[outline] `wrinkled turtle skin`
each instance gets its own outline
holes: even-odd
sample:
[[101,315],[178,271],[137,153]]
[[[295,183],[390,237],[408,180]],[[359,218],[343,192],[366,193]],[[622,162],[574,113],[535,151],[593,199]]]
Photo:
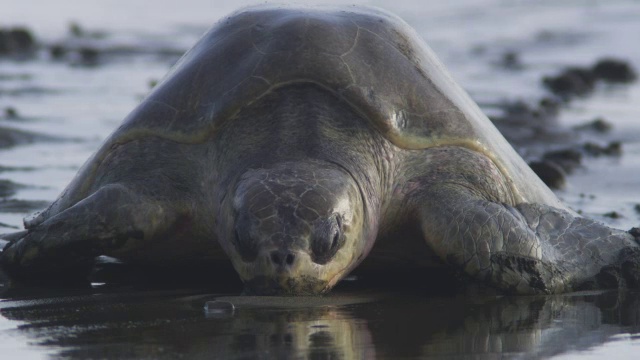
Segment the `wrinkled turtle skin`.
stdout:
[[248,8],[220,21],[182,58],[154,91],[132,112],[85,165],[58,199],[42,212],[25,220],[25,231],[4,236],[10,241],[2,255],[2,267],[12,278],[24,282],[86,275],[96,256],[105,255],[138,264],[182,264],[200,261],[225,264],[228,258],[251,294],[324,294],[363,261],[371,268],[451,266],[488,285],[513,293],[555,293],[583,288],[614,268],[621,268],[621,254],[638,253],[635,236],[581,217],[564,206],[522,160],[466,93],[455,83],[433,53],[407,24],[391,14],[371,8],[324,9],[267,7]]

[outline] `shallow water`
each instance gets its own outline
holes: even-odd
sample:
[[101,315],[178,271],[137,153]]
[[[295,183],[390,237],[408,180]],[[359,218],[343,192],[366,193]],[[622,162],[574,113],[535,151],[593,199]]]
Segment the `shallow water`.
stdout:
[[[101,289],[90,295],[81,294],[59,298],[5,300],[0,305],[5,322],[12,325],[0,327],[0,351],[15,358],[39,358],[43,357],[79,359],[112,357],[145,359],[204,358],[246,359],[255,358],[363,359],[384,358],[475,358],[479,359],[516,358],[528,359],[554,357],[563,359],[609,356],[632,359],[640,348],[640,293],[621,293],[575,294],[545,297],[458,296],[451,297],[428,296],[405,293],[346,292],[338,291],[331,296],[320,298],[294,298],[217,296],[197,291],[112,291]],[[204,310],[204,304],[215,299],[235,304],[235,312],[210,314]]]
[[[375,357],[520,358],[556,357],[561,358],[632,357],[638,350],[638,294],[571,295],[548,297],[517,297],[441,296],[387,292],[380,294],[335,294],[312,303],[301,299],[295,309],[277,301],[233,299],[238,305],[233,317],[206,317],[203,304],[214,297],[209,291],[161,292],[99,287],[92,296],[68,293],[5,294],[0,304],[0,354],[30,358],[57,357],[202,357],[209,356],[245,358],[371,358]],[[151,81],[161,78],[184,50],[188,49],[213,22],[247,2],[241,1],[223,5],[205,0],[162,1],[120,0],[96,3],[77,0],[55,2],[39,1],[13,2],[2,7],[0,23],[4,26],[24,25],[30,27],[43,45],[61,43],[101,50],[96,60],[85,63],[77,50],[56,61],[43,49],[30,61],[0,60],[0,145],[10,135],[13,143],[0,147],[0,182],[0,203],[0,233],[20,228],[23,216],[55,198],[85,160],[149,90]],[[501,113],[497,104],[518,99],[533,104],[548,94],[541,84],[541,76],[555,74],[567,65],[592,65],[596,59],[606,56],[622,57],[640,70],[640,47],[636,46],[640,25],[640,3],[633,1],[542,1],[468,0],[453,2],[397,1],[348,1],[377,6],[396,12],[419,31],[459,81],[490,115]],[[599,86],[592,95],[568,103],[550,126],[557,136],[515,146],[526,157],[534,160],[541,150],[592,141],[602,144],[621,140],[624,154],[618,157],[586,158],[582,166],[569,176],[567,188],[558,193],[570,206],[615,227],[626,229],[639,223],[640,215],[634,208],[640,201],[637,175],[640,170],[640,84]],[[612,123],[613,129],[605,134],[575,131],[571,128],[600,116]],[[517,52],[522,68],[506,69],[499,64],[506,52]],[[87,30],[84,38],[71,38],[67,28],[72,20]],[[1,115],[8,106],[14,108],[19,116]],[[614,210],[620,218],[603,216]]]

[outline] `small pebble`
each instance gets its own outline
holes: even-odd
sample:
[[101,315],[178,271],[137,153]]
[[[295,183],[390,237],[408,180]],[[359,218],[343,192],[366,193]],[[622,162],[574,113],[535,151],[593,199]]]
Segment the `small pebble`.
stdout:
[[205,303],[204,307],[205,315],[212,318],[222,318],[233,317],[235,310],[235,306],[231,302],[214,300],[216,301],[209,301]]

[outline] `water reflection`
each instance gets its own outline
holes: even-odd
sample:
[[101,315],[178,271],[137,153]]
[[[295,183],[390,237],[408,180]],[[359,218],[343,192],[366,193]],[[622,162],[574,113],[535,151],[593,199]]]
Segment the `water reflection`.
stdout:
[[6,299],[0,302],[1,320],[0,345],[9,341],[24,341],[34,353],[55,351],[54,357],[77,358],[115,357],[120,358],[260,358],[347,359],[453,357],[489,358],[518,356],[523,357],[545,357],[569,351],[593,348],[612,340],[612,336],[622,333],[638,334],[640,330],[640,295],[636,293],[577,294],[543,297],[475,297],[471,296],[433,297],[412,294],[386,293],[375,295],[351,295],[338,293],[322,298],[288,298],[230,297],[222,299],[234,303],[236,310],[232,317],[206,317],[203,304],[216,296],[189,291],[100,291],[102,292],[27,299]]

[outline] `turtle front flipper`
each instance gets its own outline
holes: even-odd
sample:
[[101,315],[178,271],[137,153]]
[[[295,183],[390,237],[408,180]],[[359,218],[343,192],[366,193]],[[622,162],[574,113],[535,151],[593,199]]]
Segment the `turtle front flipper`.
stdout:
[[[609,271],[619,271],[624,268],[623,249],[629,249],[638,254],[639,248],[632,235],[624,231],[613,229],[589,219],[578,217],[564,210],[538,204],[520,204],[515,207],[478,198],[463,188],[450,185],[432,189],[431,195],[421,212],[421,227],[427,242],[444,261],[461,268],[469,275],[508,292],[521,294],[565,292],[588,288],[614,287],[619,283],[601,278]],[[617,273],[612,276],[627,276],[637,278],[640,274]],[[625,281],[630,286],[637,286],[635,279]]]
[[634,287],[639,286],[640,270],[640,246],[629,232],[614,229],[561,208],[545,204],[533,204],[515,200],[507,178],[483,155],[462,149],[449,149],[445,160],[455,157],[454,161],[440,161],[439,153],[445,150],[434,150],[430,156],[429,173],[420,175],[408,182],[413,191],[409,196],[413,213],[417,216],[423,236],[427,243],[442,260],[461,269],[473,277],[508,292],[522,294],[563,292],[591,288],[608,288],[620,285]]
[[11,241],[4,248],[0,259],[3,270],[13,279],[20,282],[44,284],[74,282],[86,278],[97,256],[116,254],[124,249],[128,251],[141,246],[174,222],[175,215],[170,208],[134,192],[123,185],[111,184],[103,187],[91,195],[67,209],[20,233],[11,234],[5,239]]

